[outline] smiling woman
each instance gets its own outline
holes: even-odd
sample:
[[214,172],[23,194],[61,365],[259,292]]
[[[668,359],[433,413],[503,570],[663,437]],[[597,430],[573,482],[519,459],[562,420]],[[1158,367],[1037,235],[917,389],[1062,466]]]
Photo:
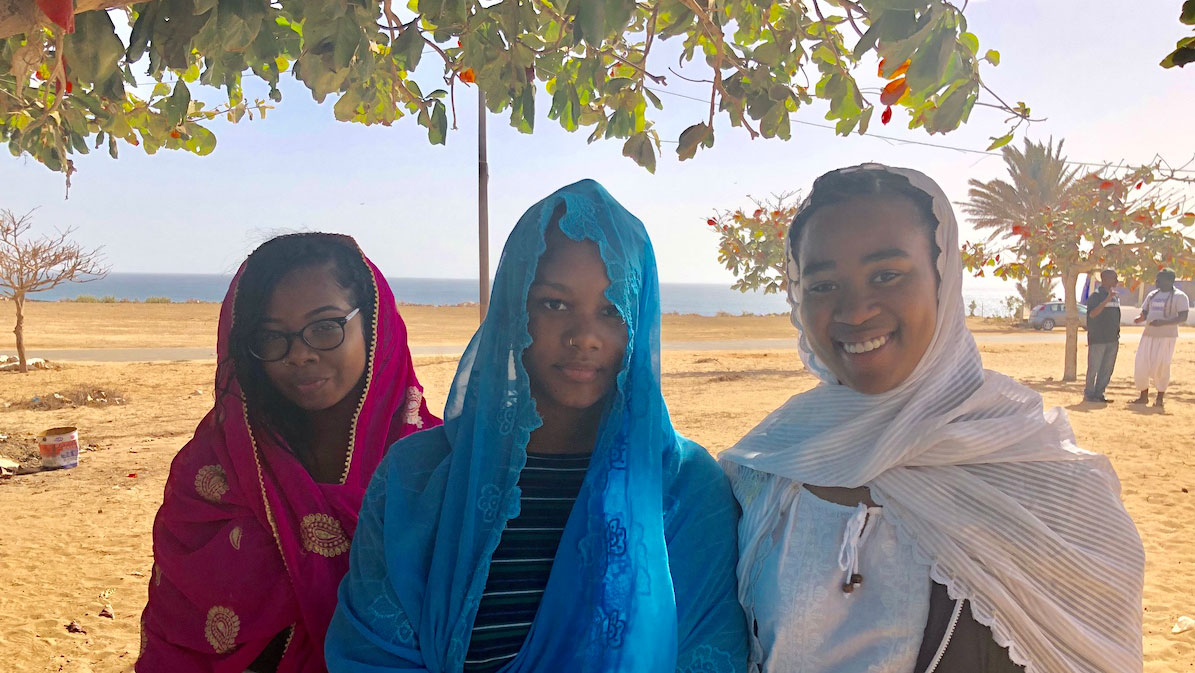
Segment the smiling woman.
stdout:
[[936,226],[910,199],[870,196],[864,194],[848,201],[829,203],[798,219],[792,244],[801,271],[802,317],[811,348],[845,385],[869,393],[886,392],[907,378],[933,338],[937,300],[938,279],[934,267],[936,256],[926,232]]
[[390,442],[439,422],[427,412],[411,362],[404,325],[385,279],[348,237],[326,234],[301,234],[276,238],[255,249],[234,279],[221,309],[218,337],[217,401],[190,441],[175,458],[154,527],[154,567],[142,627],[143,651],[135,668],[140,672],[202,670],[223,673],[318,673],[325,671],[322,641],[335,604],[335,588],[348,567],[348,551],[366,485]]
[[1144,569],[1143,545],[1119,498],[1117,478],[1107,458],[1078,448],[1063,410],[1044,410],[1039,394],[999,373],[985,370],[963,314],[961,254],[953,209],[937,184],[917,171],[870,164],[833,171],[819,178],[789,231],[788,291],[802,359],[823,384],[792,398],[721,457],[743,510],[740,528],[740,597],[751,625],[753,671],[870,671],[874,673],[1106,673],[1142,670],[1141,593]]

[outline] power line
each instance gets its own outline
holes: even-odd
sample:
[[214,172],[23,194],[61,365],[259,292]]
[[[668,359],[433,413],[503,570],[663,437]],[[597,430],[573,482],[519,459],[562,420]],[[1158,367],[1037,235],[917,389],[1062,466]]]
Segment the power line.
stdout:
[[[1004,156],[999,152],[954,146],[938,143],[900,138],[874,133],[867,133],[862,136],[902,144],[941,149],[967,154],[997,157]],[[655,93],[666,95],[708,105],[709,100],[689,95],[648,86],[643,87]],[[837,132],[836,127],[832,125],[806,121],[790,115],[790,121],[796,124]],[[1064,164],[1075,166],[1102,168],[1109,166],[1107,162],[1093,162],[1070,160],[1063,160]],[[1195,174],[1195,169],[1166,169],[1170,172]],[[663,144],[679,144],[677,140],[659,140]],[[178,80],[162,81],[166,83],[173,83]],[[139,82],[136,86],[149,86]],[[424,54],[431,53],[427,49]]]
[[[972,149],[924,141],[912,140],[871,133],[863,134],[863,136],[904,144],[943,149],[969,154],[974,154],[987,156],[1002,157],[1000,152]],[[697,102],[708,105],[709,100],[688,95],[650,87],[645,87],[656,93],[672,96]],[[794,123],[837,132],[836,126],[818,123],[797,119],[790,115],[790,121]],[[1069,165],[1104,168],[1110,164],[1106,163],[1065,160],[1062,162]],[[1195,169],[1167,169],[1177,173],[1195,173]]]

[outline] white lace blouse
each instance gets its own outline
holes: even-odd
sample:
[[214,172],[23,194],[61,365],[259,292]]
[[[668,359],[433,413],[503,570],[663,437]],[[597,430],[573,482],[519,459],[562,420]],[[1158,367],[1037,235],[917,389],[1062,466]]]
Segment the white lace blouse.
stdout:
[[[752,484],[735,483],[735,492],[744,508],[743,522],[774,521],[772,535],[762,536],[761,548],[743,558],[757,561],[739,569],[742,596],[752,633],[752,670],[767,673],[813,673],[849,671],[863,673],[913,673],[928,615],[931,581],[928,566],[918,562],[911,546],[902,543],[880,507],[849,507],[825,501],[789,480],[740,467],[740,475]],[[779,505],[779,517],[751,509]],[[740,540],[751,539],[741,531]]]

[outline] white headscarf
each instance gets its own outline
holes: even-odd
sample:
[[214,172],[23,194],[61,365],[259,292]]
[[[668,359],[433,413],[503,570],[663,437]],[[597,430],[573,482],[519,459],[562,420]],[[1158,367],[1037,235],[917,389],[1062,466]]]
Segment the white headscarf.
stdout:
[[[881,170],[903,177],[933,199],[940,282],[936,328],[932,342],[910,377],[890,392],[871,396],[842,385],[812,351],[800,320],[799,273],[789,244],[788,291],[792,322],[800,331],[800,354],[807,367],[822,379],[820,386],[789,399],[719,459],[803,484],[846,487],[866,486],[900,532],[931,566],[931,578],[947,587],[952,598],[969,600],[974,618],[991,628],[994,638],[1027,673],[1125,672],[1143,669],[1141,603],[1145,556],[1140,538],[1119,497],[1120,484],[1107,458],[1078,448],[1063,409],[1043,410],[1041,395],[1005,376],[983,369],[978,349],[965,323],[958,227],[948,198],[929,177],[912,170],[868,164],[844,170]],[[780,508],[766,506],[755,521],[744,520],[740,527],[741,568],[750,567],[762,537],[774,528]]]

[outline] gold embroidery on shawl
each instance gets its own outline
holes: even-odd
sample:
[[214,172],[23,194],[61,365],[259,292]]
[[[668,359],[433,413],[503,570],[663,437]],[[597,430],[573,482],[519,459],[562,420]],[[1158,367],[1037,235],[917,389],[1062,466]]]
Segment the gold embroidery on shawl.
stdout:
[[138,658],[139,659],[144,656],[147,649],[148,642],[148,638],[146,630],[146,625],[144,613],[143,612],[140,622],[140,644]]
[[[374,376],[374,369],[377,356],[378,339],[380,316],[381,311],[379,306],[380,296],[380,290],[376,279],[370,269],[370,279],[373,289],[374,307],[369,344],[367,364],[365,375],[365,384],[352,419],[348,442],[348,448],[339,483],[343,485],[347,480],[351,467],[356,446],[358,423],[366,400],[371,390]],[[362,250],[357,245],[357,251],[361,258],[362,263],[369,269],[369,263]]]
[[156,586],[160,586],[161,582],[161,568],[154,563],[151,569],[151,573],[153,584]]
[[307,550],[329,558],[337,556],[347,551],[350,547],[350,542],[339,521],[329,515],[321,513],[315,513],[304,516],[300,525],[300,532],[303,545]]
[[417,387],[411,386],[407,389],[405,400],[405,417],[404,422],[417,428],[423,428],[423,420],[420,413],[420,408],[423,397],[422,392]]
[[230,543],[235,550],[240,550],[243,531],[241,527],[237,526],[230,531],[229,538]]
[[216,653],[222,654],[232,650],[235,646],[235,640],[240,628],[239,618],[230,608],[222,606],[214,606],[209,610],[205,627],[205,637]]
[[218,464],[202,466],[198,471],[195,480],[195,489],[201,497],[213,503],[220,503],[223,495],[230,490],[224,469]]

